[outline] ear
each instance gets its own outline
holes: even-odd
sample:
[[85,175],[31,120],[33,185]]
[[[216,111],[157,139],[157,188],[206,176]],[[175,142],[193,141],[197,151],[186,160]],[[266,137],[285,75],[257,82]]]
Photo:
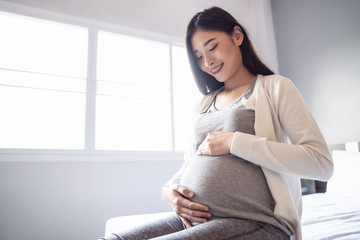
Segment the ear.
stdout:
[[242,44],[244,36],[242,32],[240,27],[239,26],[235,26],[234,29],[232,36],[234,43],[235,44],[238,46],[240,46]]

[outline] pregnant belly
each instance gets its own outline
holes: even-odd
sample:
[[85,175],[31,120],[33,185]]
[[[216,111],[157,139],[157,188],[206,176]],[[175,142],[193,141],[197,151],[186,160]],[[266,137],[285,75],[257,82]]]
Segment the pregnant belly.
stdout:
[[[268,189],[266,181],[262,171],[260,167],[233,155],[225,155],[223,156],[197,156],[190,160],[188,167],[184,172],[181,179],[180,184],[194,192],[195,196],[192,201],[204,204],[209,207],[214,216],[228,216],[232,209],[238,211],[240,210],[249,211],[250,205],[267,204],[267,198],[271,195]],[[262,197],[260,198],[256,197],[259,193]],[[269,195],[263,199],[264,194]]]

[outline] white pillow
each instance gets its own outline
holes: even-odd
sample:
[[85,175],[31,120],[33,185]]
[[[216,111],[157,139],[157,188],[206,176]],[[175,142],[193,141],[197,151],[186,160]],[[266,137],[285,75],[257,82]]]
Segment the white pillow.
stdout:
[[327,184],[327,194],[345,197],[351,197],[360,198],[360,152],[349,152],[337,150],[333,150],[334,174],[330,179]]

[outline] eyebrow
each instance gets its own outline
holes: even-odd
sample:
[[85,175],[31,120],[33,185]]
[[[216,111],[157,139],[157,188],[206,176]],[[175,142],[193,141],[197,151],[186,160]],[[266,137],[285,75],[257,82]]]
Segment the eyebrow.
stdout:
[[205,47],[206,46],[212,41],[216,39],[217,38],[212,38],[208,40],[204,43],[203,47],[204,46]]
[[[211,42],[217,38],[212,38],[208,40],[202,45],[205,47]],[[197,51],[198,50],[194,50],[193,53],[196,53]]]

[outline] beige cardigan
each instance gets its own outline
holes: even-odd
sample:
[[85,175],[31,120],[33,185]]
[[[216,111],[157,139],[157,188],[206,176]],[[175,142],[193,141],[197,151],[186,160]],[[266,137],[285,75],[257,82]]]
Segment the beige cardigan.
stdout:
[[[230,152],[239,157],[261,166],[275,202],[274,213],[284,219],[290,229],[296,236],[296,240],[301,240],[301,224],[302,204],[300,178],[323,180],[328,180],[333,173],[333,162],[326,143],[313,117],[293,83],[287,78],[277,75],[264,76],[258,75],[253,94],[244,104],[249,108],[255,110],[255,136],[239,132],[236,132],[233,138]],[[209,107],[218,92],[214,92],[204,97],[197,111],[198,115],[205,112]],[[185,162],[182,167],[166,185],[179,183],[182,173],[194,151],[185,154]]]

